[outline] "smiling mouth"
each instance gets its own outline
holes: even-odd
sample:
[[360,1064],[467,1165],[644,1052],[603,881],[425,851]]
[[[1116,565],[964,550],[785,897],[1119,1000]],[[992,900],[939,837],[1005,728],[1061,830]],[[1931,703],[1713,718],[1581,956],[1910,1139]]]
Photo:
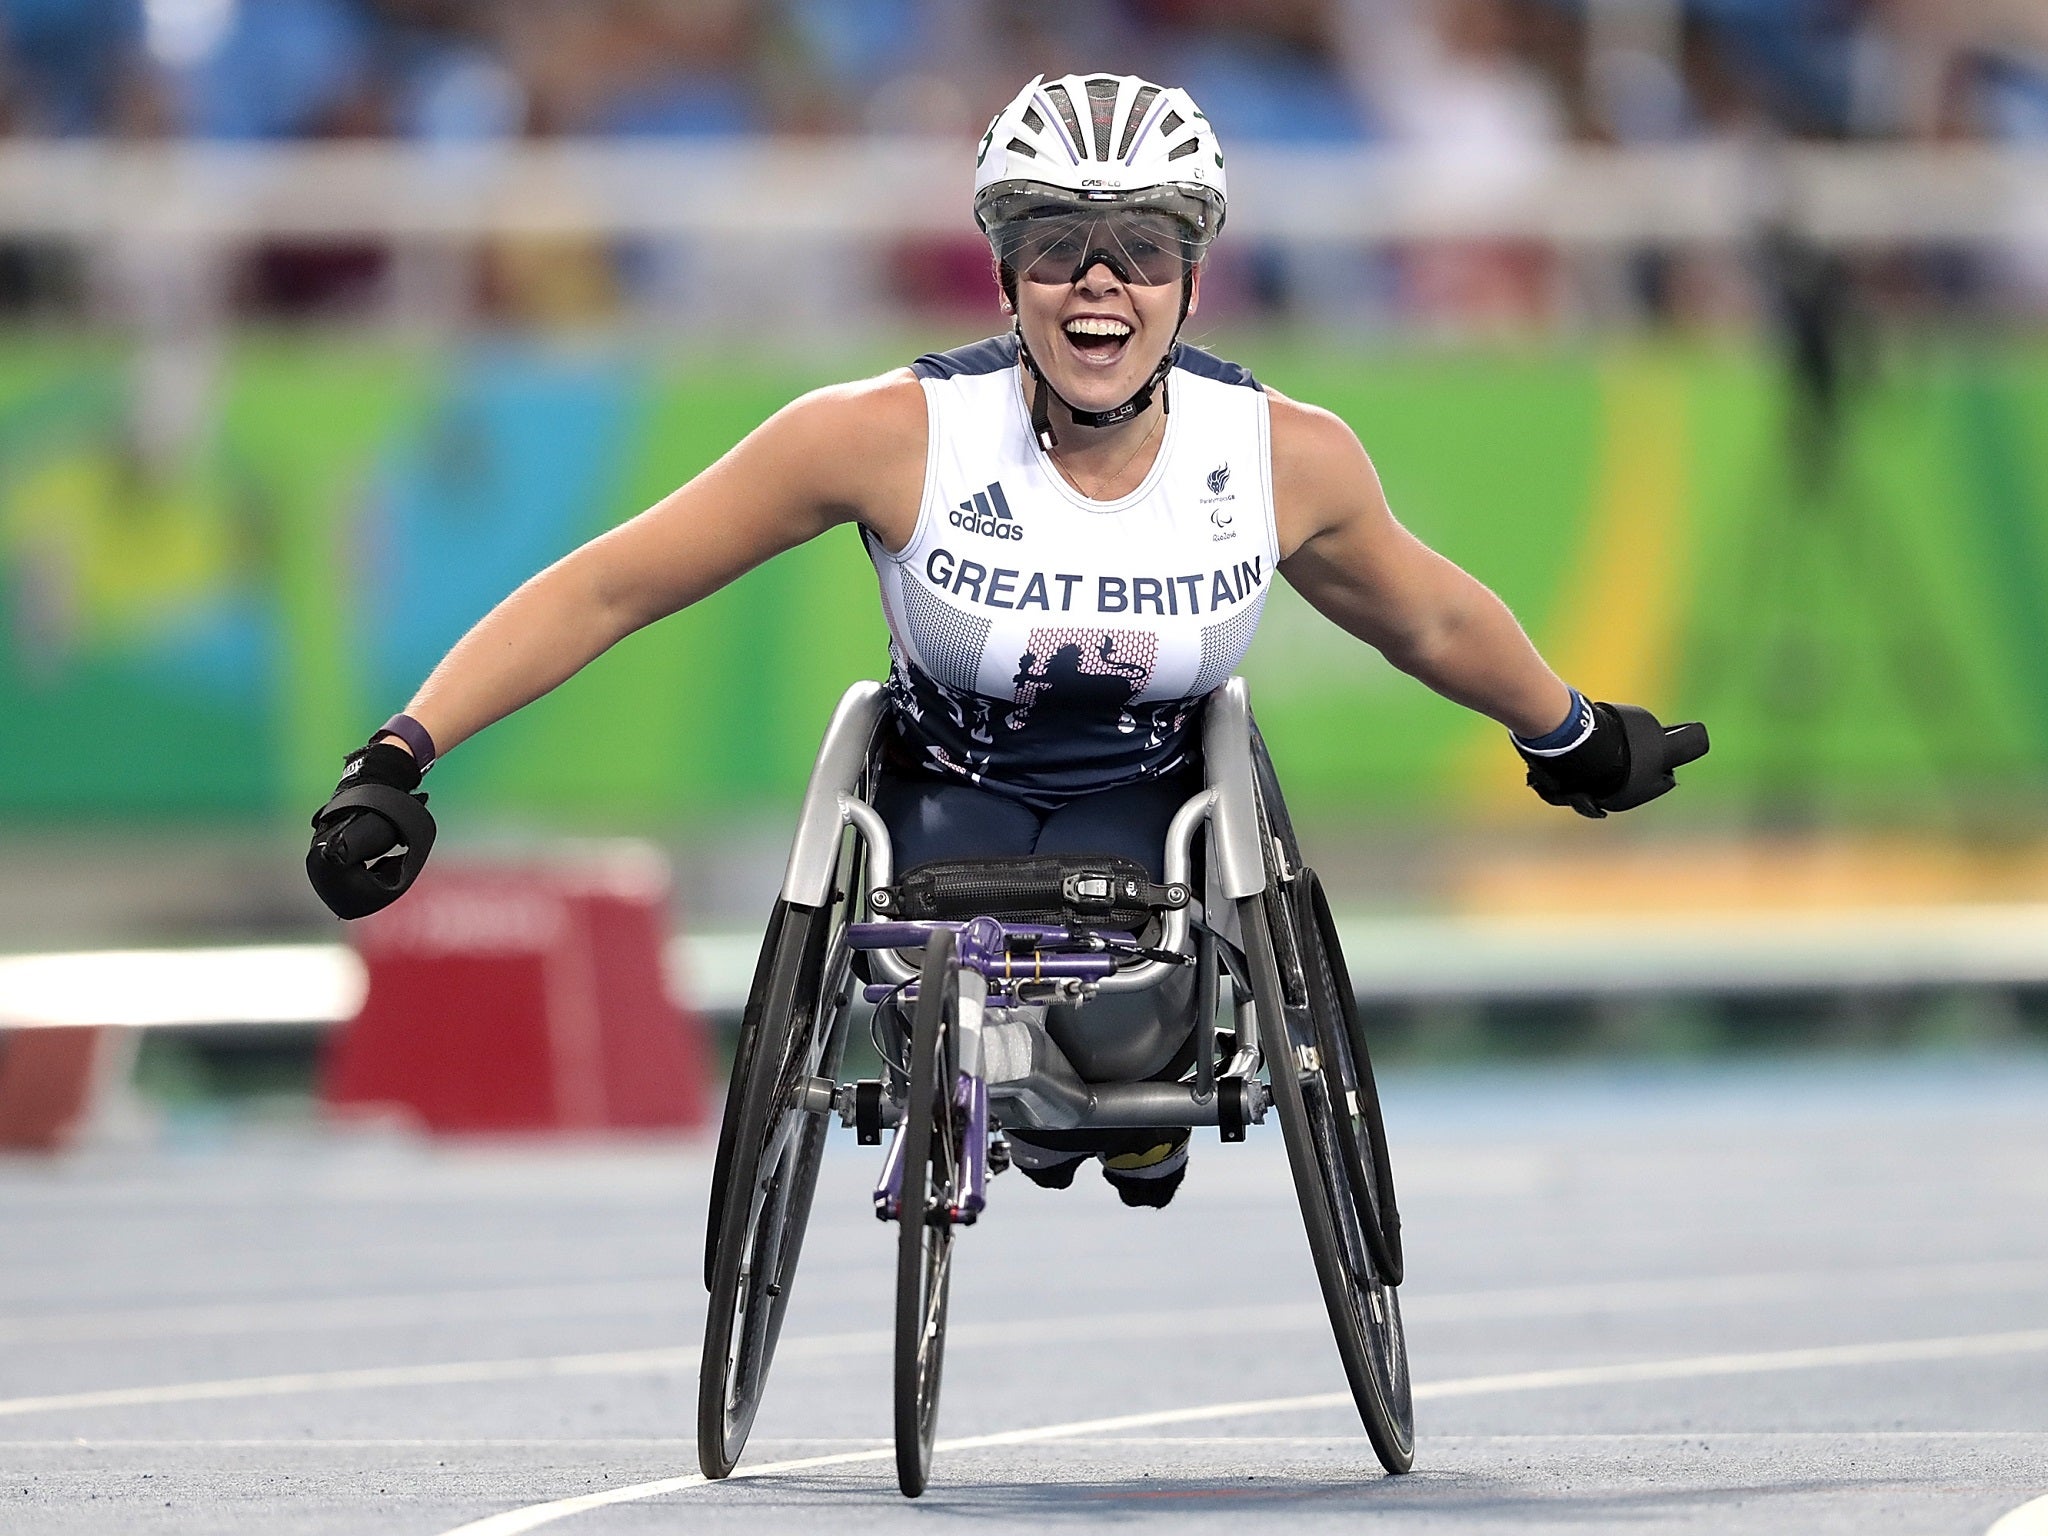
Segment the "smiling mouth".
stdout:
[[1062,333],[1071,349],[1080,357],[1097,366],[1112,364],[1119,360],[1128,346],[1133,332],[1131,327],[1123,321],[1104,317],[1077,317],[1062,326]]

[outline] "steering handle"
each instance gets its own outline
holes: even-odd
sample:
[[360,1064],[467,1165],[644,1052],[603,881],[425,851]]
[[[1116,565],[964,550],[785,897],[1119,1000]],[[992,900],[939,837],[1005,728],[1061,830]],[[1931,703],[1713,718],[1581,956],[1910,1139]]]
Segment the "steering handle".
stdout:
[[1663,736],[1664,771],[1669,772],[1704,757],[1709,752],[1709,737],[1704,722],[1692,721],[1662,728]]

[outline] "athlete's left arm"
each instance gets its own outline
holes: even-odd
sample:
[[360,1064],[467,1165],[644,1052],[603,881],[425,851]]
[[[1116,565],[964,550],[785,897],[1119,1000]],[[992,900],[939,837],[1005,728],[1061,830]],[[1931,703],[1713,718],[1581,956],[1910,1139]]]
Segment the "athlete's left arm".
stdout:
[[1572,708],[1570,691],[1543,660],[1506,605],[1482,583],[1415,537],[1393,517],[1371,459],[1349,426],[1329,412],[1269,392],[1275,511],[1283,575],[1323,614],[1437,692],[1490,717],[1522,736],[1536,738],[1554,730]]

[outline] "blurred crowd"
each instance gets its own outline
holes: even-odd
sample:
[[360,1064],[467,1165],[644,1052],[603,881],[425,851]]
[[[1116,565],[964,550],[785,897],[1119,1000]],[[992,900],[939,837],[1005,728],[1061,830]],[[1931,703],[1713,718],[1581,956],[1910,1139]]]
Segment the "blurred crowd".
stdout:
[[[1187,85],[1230,145],[1398,147],[1476,196],[1536,178],[1560,146],[1728,140],[2048,145],[2048,0],[0,0],[0,138],[194,142],[377,141],[424,145],[566,139],[918,136],[968,144],[1028,75],[1115,69]],[[993,296],[986,249],[964,225],[957,239],[902,240],[875,264],[794,245],[588,239],[497,241],[463,250],[382,239],[260,239],[187,261],[144,242],[98,250],[60,238],[0,238],[0,315],[93,315],[189,329],[222,315],[603,321],[626,313],[659,315],[683,329],[722,324],[732,283],[780,261],[784,292],[817,295],[818,309],[784,316],[792,330],[936,308],[986,316]],[[2048,220],[2035,212],[1997,250],[1917,248],[1843,267],[1714,251],[1571,254],[1531,241],[1438,241],[1391,249],[1339,248],[1341,241],[1235,239],[1212,266],[1204,312],[1364,328],[1410,324],[1462,332],[1630,321],[1745,325],[1784,309],[1788,271],[1818,294],[1855,282],[1885,309],[1987,304],[2002,314],[2048,315]]]
[[1762,122],[1794,136],[2048,141],[2048,0],[1051,0],[0,0],[0,132],[28,136],[108,135],[243,140],[372,136],[428,141],[535,136],[975,132],[1027,74],[1110,68],[1185,83],[1233,142],[1660,141]]

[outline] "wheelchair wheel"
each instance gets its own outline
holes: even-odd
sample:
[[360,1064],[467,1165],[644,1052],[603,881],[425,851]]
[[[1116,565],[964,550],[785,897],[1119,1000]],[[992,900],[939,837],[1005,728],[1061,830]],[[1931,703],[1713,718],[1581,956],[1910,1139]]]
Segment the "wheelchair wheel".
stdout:
[[895,1333],[894,1405],[896,1462],[901,1493],[914,1499],[925,1490],[929,1474],[942,1369],[954,1228],[949,1212],[960,1196],[966,1123],[956,1103],[959,984],[954,934],[941,930],[927,944],[913,1021],[901,1167]]
[[1240,904],[1264,1051],[1306,1233],[1338,1349],[1356,1405],[1378,1458],[1389,1472],[1406,1472],[1413,1461],[1413,1409],[1397,1291],[1382,1279],[1375,1266],[1359,1212],[1369,1203],[1368,1172],[1349,1158],[1338,1130],[1345,1103],[1323,1063],[1320,1043],[1308,1038],[1284,1005],[1279,966],[1265,898],[1253,896]]
[[832,1111],[808,1104],[806,1091],[812,1077],[836,1078],[845,1041],[851,978],[841,904],[809,909],[779,902],[770,923],[743,1025],[715,1166],[707,1255],[708,1313],[699,1385],[698,1444],[701,1470],[710,1478],[724,1478],[737,1461],[757,1412],[797,1266]]
[[1372,1256],[1375,1270],[1388,1286],[1399,1286],[1404,1275],[1399,1218],[1379,1099],[1357,1004],[1325,894],[1315,871],[1303,868],[1291,891],[1298,944],[1321,1067],[1328,1080],[1333,1103],[1342,1107],[1334,1122],[1347,1166],[1361,1170],[1359,1216],[1363,1239]]
[[1399,1217],[1383,1120],[1364,1029],[1332,915],[1317,874],[1305,867],[1267,749],[1254,727],[1253,748],[1260,814],[1267,831],[1268,912],[1282,970],[1283,997],[1291,1007],[1306,1007],[1319,1054],[1333,1075],[1333,1101],[1346,1107],[1335,1123],[1347,1166],[1360,1170],[1362,1232],[1380,1278],[1389,1286],[1399,1286],[1404,1276]]
[[[1298,850],[1262,743],[1253,738],[1268,858],[1268,890],[1239,904],[1264,1053],[1311,1253],[1349,1386],[1376,1454],[1389,1473],[1412,1467],[1414,1443],[1412,1394],[1397,1289],[1400,1273],[1398,1226],[1376,1094],[1335,932],[1313,873],[1300,868]],[[1276,852],[1288,865],[1283,879]]]
[[760,1021],[780,947],[781,933],[793,910],[787,901],[776,901],[758,957],[737,1042],[723,1106],[710,1190],[704,1252],[704,1284],[708,1293],[714,1286],[714,1267],[722,1221],[724,1194],[740,1127],[741,1112],[761,1030]]

